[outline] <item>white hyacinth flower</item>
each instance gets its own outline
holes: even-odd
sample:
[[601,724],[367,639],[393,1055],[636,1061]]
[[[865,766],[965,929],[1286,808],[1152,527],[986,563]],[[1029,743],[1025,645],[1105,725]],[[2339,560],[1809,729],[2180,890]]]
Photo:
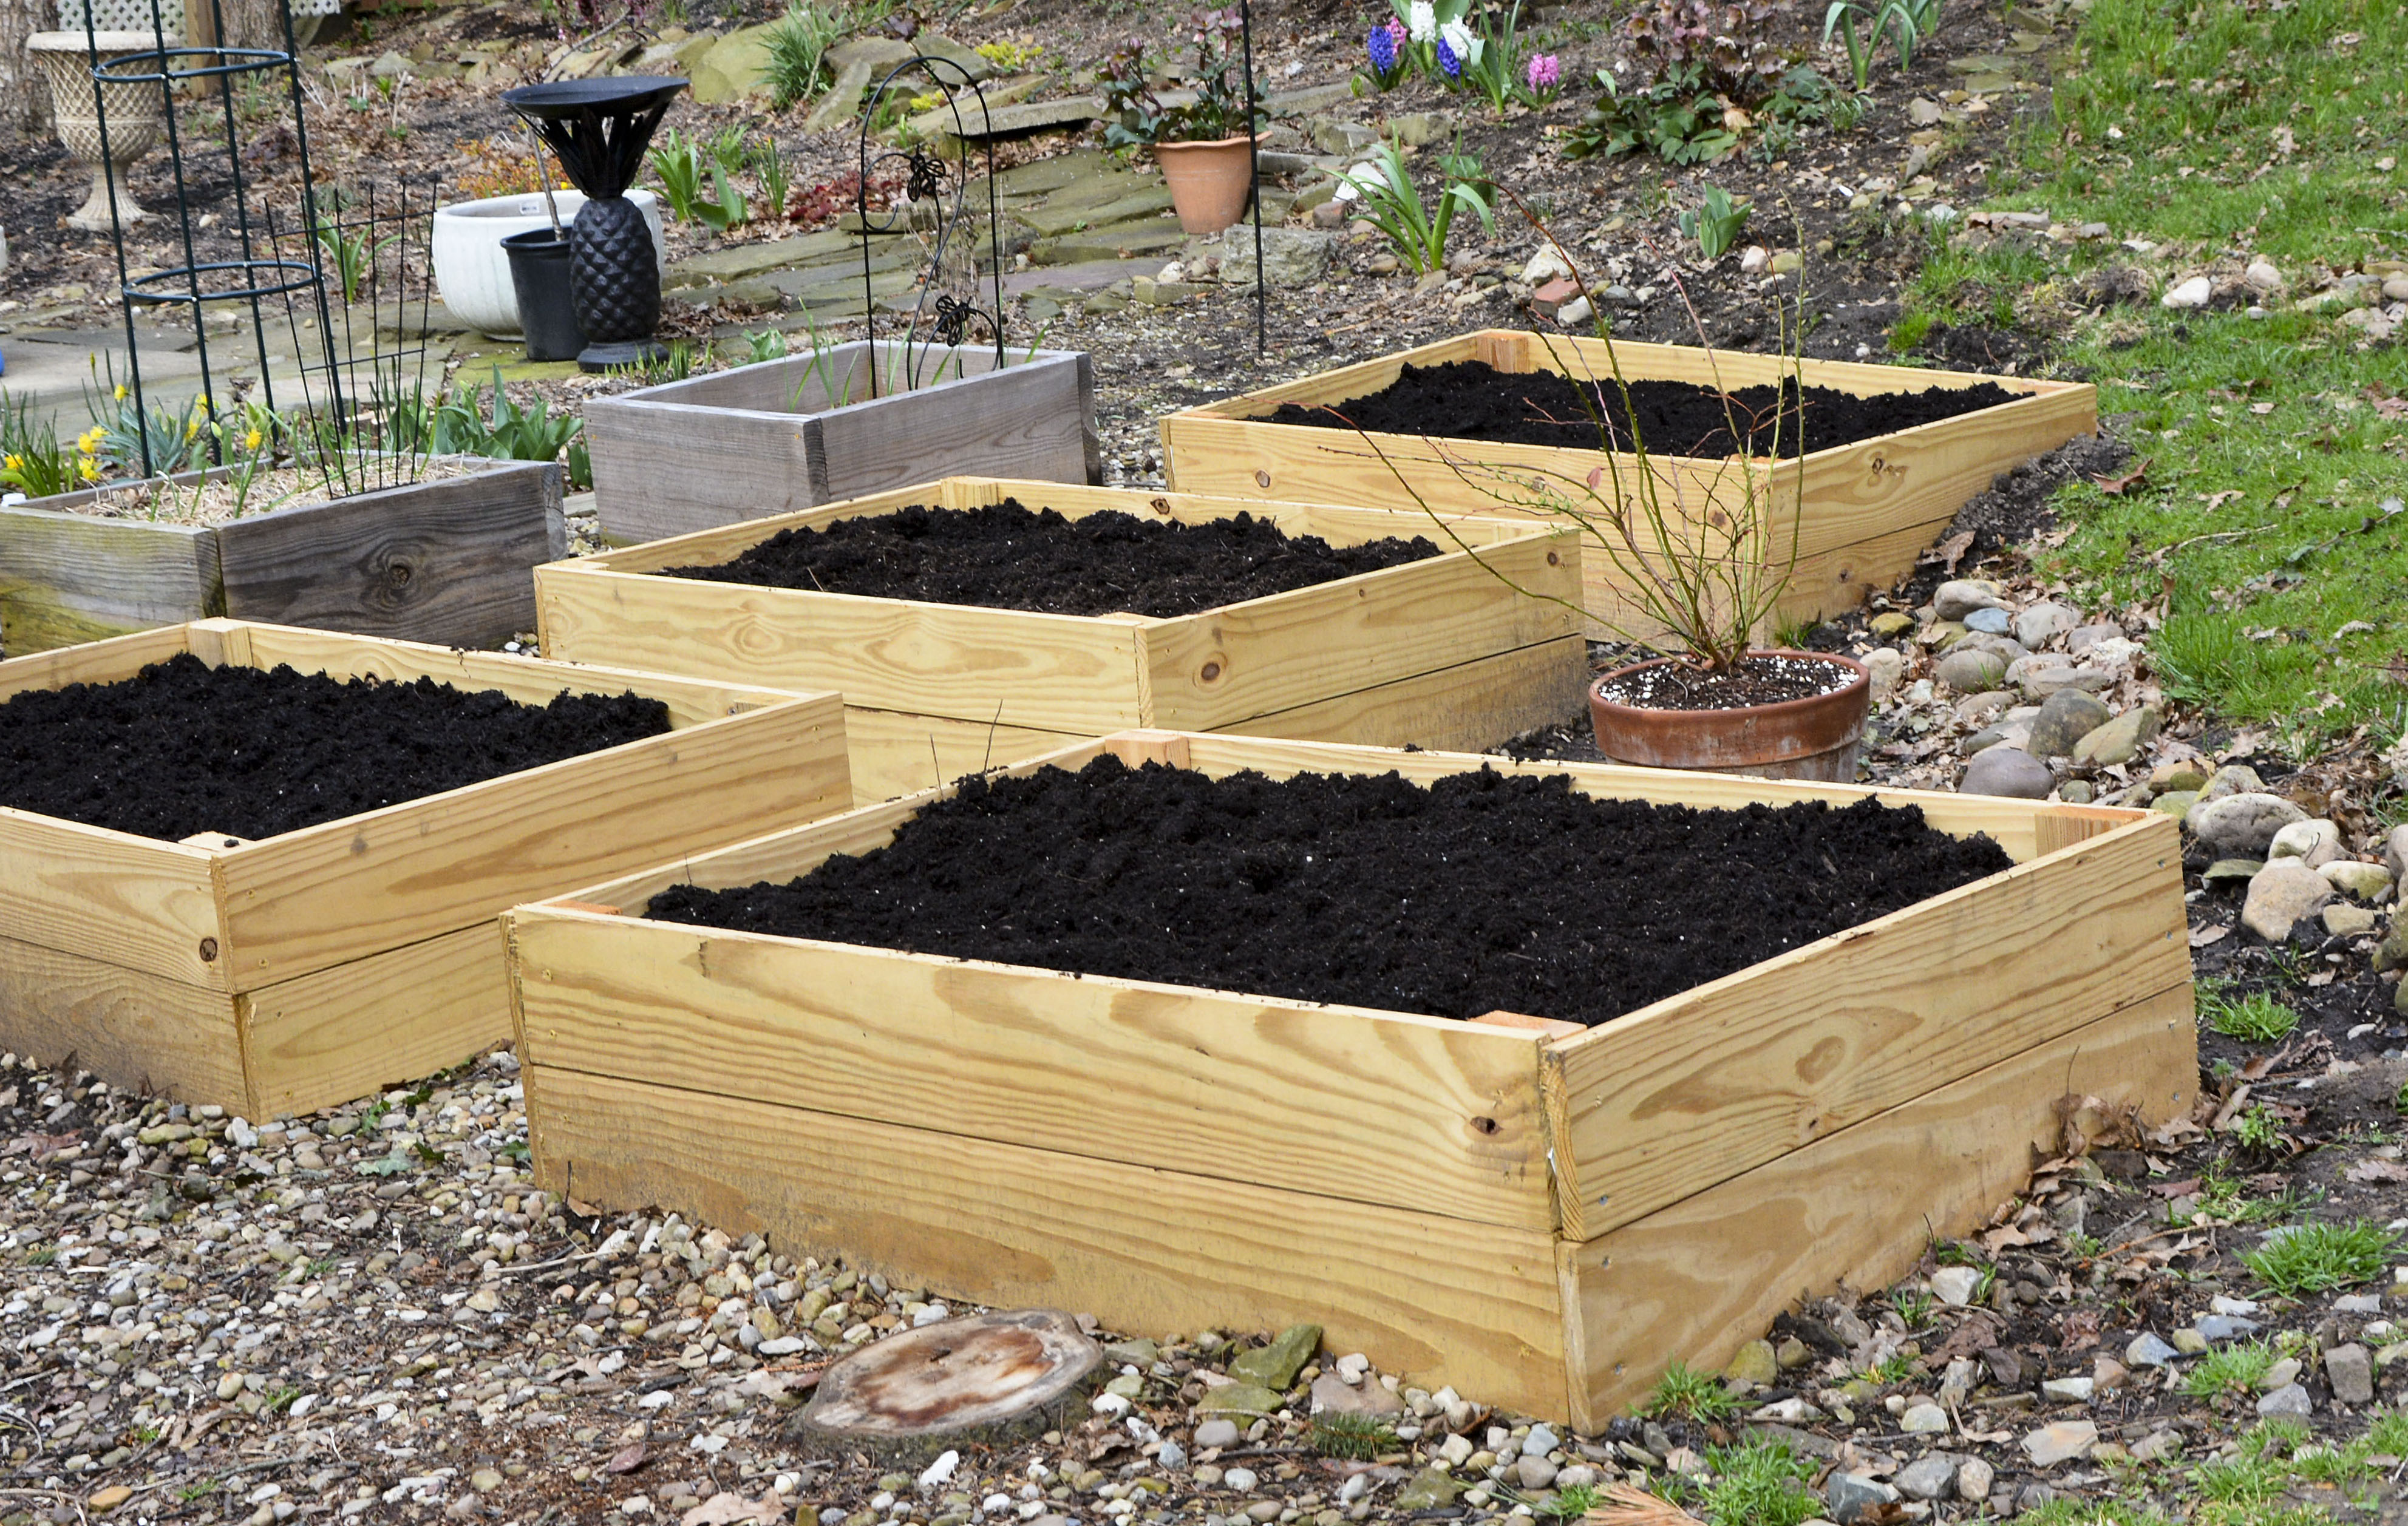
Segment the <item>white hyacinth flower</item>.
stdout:
[[1467,66],[1477,64],[1484,47],[1483,42],[1460,18],[1446,23],[1440,31],[1440,36],[1453,53]]
[[1407,24],[1409,37],[1412,42],[1427,44],[1437,37],[1439,29],[1432,0],[1412,0],[1408,11]]
[[1363,163],[1350,167],[1338,177],[1338,184],[1333,192],[1332,200],[1343,203],[1358,200],[1368,192],[1383,189],[1387,182],[1383,171],[1376,164]]

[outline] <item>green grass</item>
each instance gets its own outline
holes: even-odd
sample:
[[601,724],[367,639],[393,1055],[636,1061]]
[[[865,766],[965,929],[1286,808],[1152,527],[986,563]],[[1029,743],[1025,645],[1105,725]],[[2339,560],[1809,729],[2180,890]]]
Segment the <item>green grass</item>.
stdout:
[[1676,1359],[1669,1366],[1641,1407],[1641,1413],[1652,1416],[1676,1415],[1698,1422],[1727,1418],[1738,1411],[1739,1404],[1725,1389],[1718,1375],[1695,1369]]
[[[2168,693],[2270,728],[2274,743],[2300,753],[2364,723],[2386,745],[2408,720],[2408,692],[2385,671],[2408,647],[2408,516],[2382,513],[2386,499],[2408,497],[2408,421],[2384,419],[2374,404],[2408,390],[2399,348],[2358,349],[2355,331],[2291,307],[2314,261],[2339,269],[2408,253],[2408,170],[2375,167],[2385,154],[2408,160],[2394,130],[2408,95],[2408,9],[2390,0],[2300,0],[2281,8],[2226,0],[2096,0],[2077,32],[2079,60],[2054,79],[2055,119],[2029,134],[1996,176],[2000,207],[2043,208],[2062,222],[2104,221],[2114,239],[2073,246],[1935,251],[1907,296],[1898,339],[1935,321],[1996,322],[2005,303],[2028,329],[2060,338],[2064,368],[2099,382],[2100,414],[2137,414],[2131,443],[2150,465],[2144,484],[2119,497],[2080,482],[2054,501],[2075,533],[2042,569],[2065,578],[2085,606],[2166,600],[2165,623],[2151,648]],[[2244,251],[2268,257],[2293,283],[2266,317],[2160,309],[2154,292],[2213,257]],[[2150,300],[2092,315],[2070,300],[2081,276],[2108,263],[2134,263],[2151,278]],[[2176,259],[2139,259],[2117,245],[2140,237],[2178,251]]]
[[2286,1037],[2298,1027],[2300,1013],[2261,991],[2236,998],[2220,990],[2201,989],[2197,1001],[2200,1022],[2215,1034],[2249,1042],[2272,1043]]
[[2277,1359],[2272,1345],[2265,1340],[2234,1341],[2204,1354],[2184,1376],[2183,1390],[2187,1396],[2201,1401],[2221,1397],[2241,1397],[2250,1393]]
[[1804,1486],[1816,1471],[1813,1462],[1795,1457],[1784,1443],[1762,1442],[1735,1447],[1707,1448],[1707,1462],[1714,1476],[1703,1496],[1706,1519],[1713,1526],[1795,1526],[1820,1514],[1822,1501]]
[[2300,1226],[2256,1250],[2243,1254],[2242,1261],[2272,1291],[2289,1297],[2366,1283],[2385,1271],[2398,1236],[2363,1219],[2343,1224],[2313,1223]]

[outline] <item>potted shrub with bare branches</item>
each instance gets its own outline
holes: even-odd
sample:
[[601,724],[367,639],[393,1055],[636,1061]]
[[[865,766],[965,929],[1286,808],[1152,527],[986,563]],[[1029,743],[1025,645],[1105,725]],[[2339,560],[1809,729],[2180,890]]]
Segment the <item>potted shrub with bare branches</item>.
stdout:
[[[1609,759],[1636,764],[1844,781],[1853,779],[1870,694],[1868,670],[1848,657],[1758,644],[1771,627],[1798,561],[1799,515],[1779,513],[1778,476],[1794,471],[1802,489],[1802,291],[1788,302],[1773,299],[1783,366],[1771,406],[1753,410],[1717,379],[1723,470],[1699,473],[1694,449],[1676,471],[1650,454],[1643,414],[1602,317],[1594,325],[1605,364],[1589,366],[1570,343],[1536,334],[1561,373],[1580,379],[1574,391],[1597,435],[1598,456],[1591,466],[1484,463],[1477,445],[1428,436],[1425,442],[1484,513],[1507,512],[1576,527],[1584,557],[1605,562],[1618,603],[1603,607],[1592,580],[1575,607],[1586,621],[1654,654],[1612,669],[1591,684],[1588,705],[1597,745]],[[1418,490],[1371,431],[1356,432],[1443,535],[1461,511],[1440,509]],[[1583,293],[1589,293],[1571,259],[1548,235]],[[1561,596],[1523,589],[1529,596],[1565,604]],[[1478,562],[1481,552],[1456,540]]]

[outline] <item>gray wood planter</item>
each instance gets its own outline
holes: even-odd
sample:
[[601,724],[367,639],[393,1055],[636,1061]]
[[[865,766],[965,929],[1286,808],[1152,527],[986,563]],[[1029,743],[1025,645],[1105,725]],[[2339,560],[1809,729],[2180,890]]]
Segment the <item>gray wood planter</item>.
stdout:
[[867,340],[587,401],[584,420],[602,534],[611,544],[635,544],[867,495],[955,474],[1093,484],[1102,480],[1089,358],[1084,352],[1009,350],[999,369],[993,348],[915,350],[915,371],[936,380],[898,392],[889,381],[899,347],[881,339],[877,371],[882,396],[868,398]]
[[0,649],[12,657],[186,620],[222,616],[461,647],[493,647],[536,625],[532,567],[566,554],[560,468],[555,464],[480,460],[473,474],[262,513],[208,528],[96,518],[65,510],[94,494],[79,492],[0,509]]

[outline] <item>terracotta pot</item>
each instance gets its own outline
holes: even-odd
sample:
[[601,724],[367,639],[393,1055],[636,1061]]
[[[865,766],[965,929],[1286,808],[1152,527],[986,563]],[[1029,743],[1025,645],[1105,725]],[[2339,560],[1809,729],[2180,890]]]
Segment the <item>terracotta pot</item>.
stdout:
[[1220,140],[1156,143],[1153,150],[1168,183],[1182,231],[1193,235],[1214,234],[1236,224],[1247,207],[1252,179],[1250,140],[1242,135]]
[[1727,709],[1684,710],[1631,706],[1602,698],[1604,688],[1627,675],[1679,660],[1665,657],[1620,668],[1600,677],[1590,689],[1589,703],[1594,734],[1600,751],[1614,762],[1658,767],[1842,782],[1852,782],[1870,703],[1870,675],[1861,663],[1836,654],[1777,649],[1750,653],[1754,656],[1783,656],[1827,663],[1846,670],[1851,680],[1835,692],[1796,700]]

